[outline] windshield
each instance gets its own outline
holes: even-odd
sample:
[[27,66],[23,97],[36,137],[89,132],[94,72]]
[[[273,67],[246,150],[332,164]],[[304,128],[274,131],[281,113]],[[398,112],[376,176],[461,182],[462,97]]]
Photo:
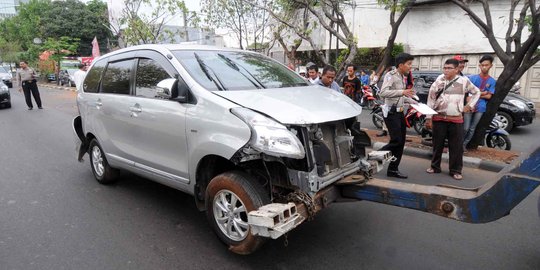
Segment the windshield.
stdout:
[[4,67],[0,67],[0,73],[10,73],[8,72],[7,71]]
[[197,82],[210,91],[221,90],[249,90],[267,88],[280,88],[298,86],[305,86],[309,85],[304,79],[292,71],[275,61],[259,54],[247,52],[217,51],[185,51],[173,51],[175,56]]
[[74,75],[74,73],[78,70],[76,69],[68,69],[67,71],[69,75]]

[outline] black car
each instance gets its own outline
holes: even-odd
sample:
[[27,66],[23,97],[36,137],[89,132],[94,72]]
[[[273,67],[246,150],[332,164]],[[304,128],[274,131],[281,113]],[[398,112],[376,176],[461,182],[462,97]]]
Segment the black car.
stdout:
[[11,104],[10,93],[8,86],[7,86],[2,82],[0,82],[0,107],[2,107],[11,108]]
[[[535,104],[529,99],[514,93],[508,93],[497,111],[497,117],[502,123],[505,130],[509,132],[515,127],[520,126],[528,125],[532,123],[536,115],[536,111]],[[427,96],[431,85],[442,72],[438,71],[413,71],[413,77],[415,80],[415,89],[419,97],[421,102],[426,103],[427,101]]]
[[75,87],[74,76],[75,72],[79,69],[63,69],[65,70],[60,70],[59,75],[59,79],[61,86],[66,85],[70,87]]

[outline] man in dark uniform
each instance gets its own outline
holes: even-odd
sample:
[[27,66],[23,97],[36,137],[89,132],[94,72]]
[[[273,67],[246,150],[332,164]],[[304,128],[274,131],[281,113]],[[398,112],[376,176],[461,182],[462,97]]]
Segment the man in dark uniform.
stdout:
[[407,89],[407,75],[409,75],[414,57],[406,53],[402,53],[396,56],[396,68],[386,74],[380,91],[379,96],[384,99],[384,103],[388,111],[387,115],[384,119],[386,125],[390,136],[390,142],[379,150],[389,150],[396,159],[389,164],[387,172],[387,176],[401,178],[405,179],[407,176],[399,171],[399,167],[405,143],[406,133],[406,126],[403,107],[405,103],[418,103],[410,97],[414,96],[414,89]]
[[33,110],[33,103],[32,105],[31,94],[34,98],[36,103],[39,109],[42,109],[42,105],[39,92],[37,85],[37,78],[36,74],[34,70],[28,67],[28,63],[25,61],[20,61],[20,68],[17,73],[17,78],[19,85],[19,91],[24,91],[25,100],[29,110]]

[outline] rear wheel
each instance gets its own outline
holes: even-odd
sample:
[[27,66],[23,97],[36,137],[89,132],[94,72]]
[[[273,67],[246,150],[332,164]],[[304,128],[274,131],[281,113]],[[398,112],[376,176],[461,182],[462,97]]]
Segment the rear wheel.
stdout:
[[374,108],[375,104],[375,101],[373,100],[368,100],[367,105],[368,109],[370,109],[370,110]]
[[229,246],[229,250],[238,254],[250,254],[259,248],[264,242],[266,238],[252,235],[248,221],[247,214],[270,202],[268,195],[260,184],[253,177],[243,172],[237,171],[233,171],[218,175],[212,179],[207,188],[206,193],[206,203],[207,217],[214,231],[223,243]]
[[96,139],[92,139],[90,143],[89,149],[90,153],[89,152],[91,168],[95,178],[99,183],[104,184],[110,184],[116,182],[119,174],[119,170],[114,168],[110,167],[107,161],[105,156],[105,152],[104,152],[99,144]]
[[486,140],[486,145],[491,148],[496,148],[504,150],[511,150],[511,144],[510,140],[508,136],[503,134],[494,134],[490,135],[487,135]]
[[379,129],[382,129],[383,127],[384,120],[383,116],[382,111],[379,111],[372,114],[372,121],[375,126]]

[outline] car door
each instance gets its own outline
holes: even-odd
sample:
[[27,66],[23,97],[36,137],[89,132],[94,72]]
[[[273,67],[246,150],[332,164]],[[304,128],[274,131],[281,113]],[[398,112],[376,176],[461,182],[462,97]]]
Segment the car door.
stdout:
[[128,162],[127,158],[131,155],[133,146],[129,143],[126,137],[126,132],[130,126],[129,122],[133,120],[130,114],[130,104],[129,99],[132,87],[131,82],[135,60],[134,58],[123,59],[117,57],[110,60],[102,75],[101,86],[98,97],[96,101],[96,107],[98,111],[96,115],[96,132],[101,140],[101,144],[110,162],[114,164]]
[[165,57],[156,52],[146,51],[138,53],[139,58],[136,67],[136,73],[134,77],[134,92],[130,100],[129,105],[131,118],[128,137],[132,152],[131,156],[136,162],[135,166],[154,174],[181,182],[188,182],[188,156],[186,134],[186,105],[169,99],[164,99],[160,93],[159,83],[165,80],[175,79],[178,74],[174,68]]

